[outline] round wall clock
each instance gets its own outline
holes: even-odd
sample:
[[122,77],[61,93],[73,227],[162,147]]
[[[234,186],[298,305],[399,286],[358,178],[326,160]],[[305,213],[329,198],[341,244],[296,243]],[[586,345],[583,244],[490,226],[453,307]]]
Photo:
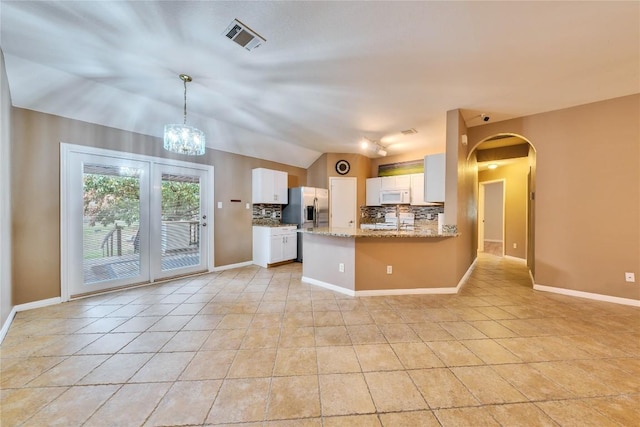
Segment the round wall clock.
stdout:
[[336,163],[335,168],[337,173],[341,175],[346,175],[350,170],[350,165],[348,161],[344,160],[340,160]]

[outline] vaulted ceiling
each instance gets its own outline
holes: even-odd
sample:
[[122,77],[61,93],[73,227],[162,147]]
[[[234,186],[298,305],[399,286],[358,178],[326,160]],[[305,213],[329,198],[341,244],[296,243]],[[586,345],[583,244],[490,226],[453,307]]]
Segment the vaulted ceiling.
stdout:
[[[359,141],[363,136],[380,142],[391,155],[412,151],[439,152],[444,151],[446,110],[460,108],[469,127],[485,124],[479,114],[487,114],[492,122],[640,92],[640,2],[449,2],[149,1],[0,1],[1,41],[14,106],[161,137],[164,124],[182,121],[183,86],[177,74],[190,73],[194,81],[188,85],[188,123],[205,131],[209,147],[307,168],[323,152],[361,153]],[[221,34],[237,18],[268,40],[260,47],[249,52]],[[404,136],[400,131],[412,128],[419,133]]]

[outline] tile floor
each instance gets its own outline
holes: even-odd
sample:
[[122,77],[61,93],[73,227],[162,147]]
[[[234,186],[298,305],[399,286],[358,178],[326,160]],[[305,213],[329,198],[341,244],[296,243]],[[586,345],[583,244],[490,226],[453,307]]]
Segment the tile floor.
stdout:
[[482,254],[471,278],[458,295],[375,297],[352,298],[300,282],[301,265],[292,264],[271,269],[248,267],[164,284],[134,289],[19,313],[1,347],[1,426],[85,426],[228,425],[261,426],[640,426],[640,309],[533,291],[524,264]]

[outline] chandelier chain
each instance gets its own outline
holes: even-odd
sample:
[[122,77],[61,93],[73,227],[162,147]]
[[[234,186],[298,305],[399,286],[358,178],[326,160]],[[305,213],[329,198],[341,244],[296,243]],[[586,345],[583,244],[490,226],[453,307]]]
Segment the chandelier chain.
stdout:
[[184,110],[183,115],[184,113],[183,120],[183,124],[186,125],[187,109],[187,79],[183,79],[184,87]]

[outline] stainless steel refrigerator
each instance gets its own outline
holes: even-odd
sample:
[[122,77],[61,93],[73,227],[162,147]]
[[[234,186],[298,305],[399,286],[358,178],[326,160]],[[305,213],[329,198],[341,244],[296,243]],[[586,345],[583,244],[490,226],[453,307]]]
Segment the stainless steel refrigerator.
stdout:
[[[292,224],[297,224],[298,228],[309,228],[328,227],[329,223],[329,193],[327,189],[308,187],[297,187],[288,189],[289,204],[284,207],[282,214],[283,223]],[[302,243],[302,234],[298,232],[297,247],[297,261],[301,263],[303,258]]]

